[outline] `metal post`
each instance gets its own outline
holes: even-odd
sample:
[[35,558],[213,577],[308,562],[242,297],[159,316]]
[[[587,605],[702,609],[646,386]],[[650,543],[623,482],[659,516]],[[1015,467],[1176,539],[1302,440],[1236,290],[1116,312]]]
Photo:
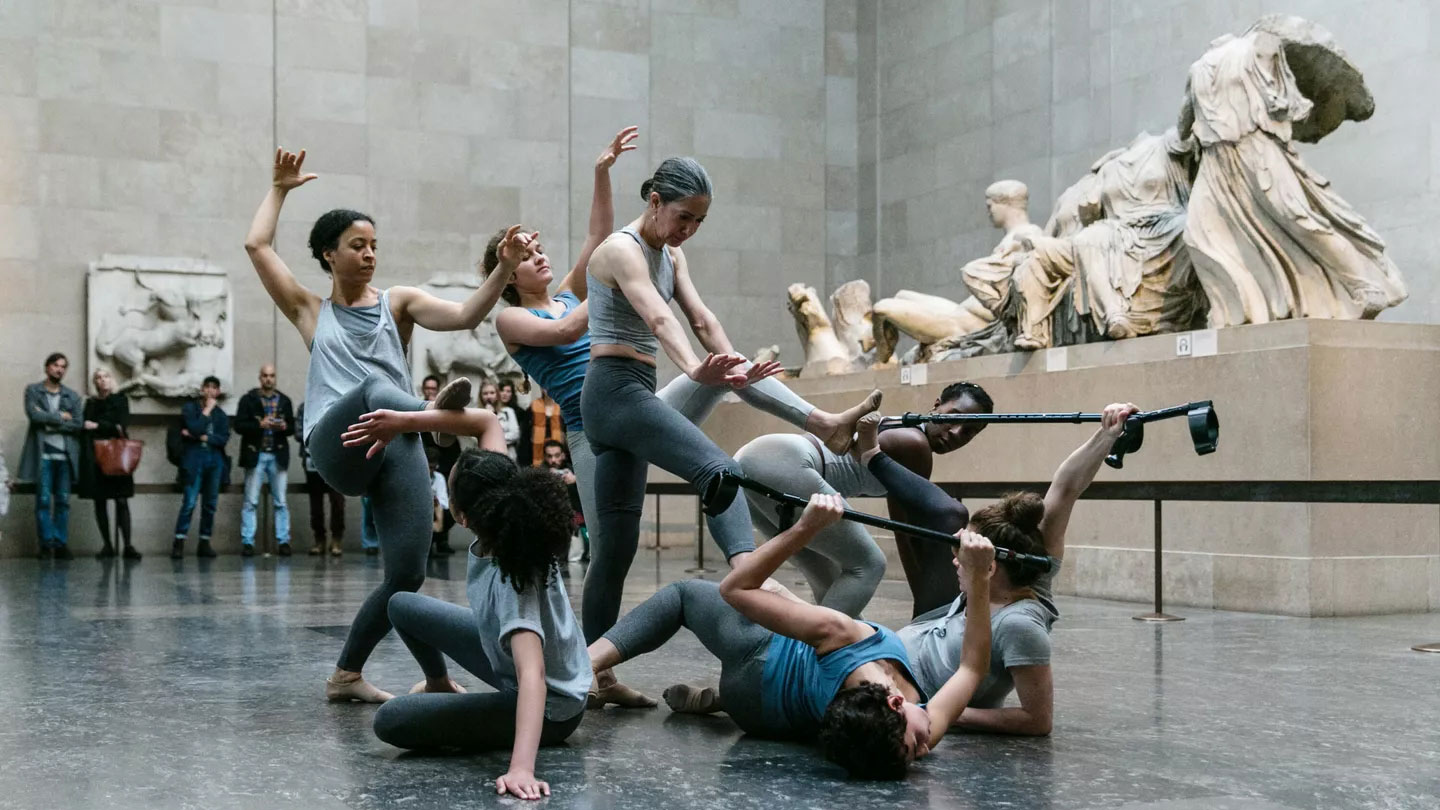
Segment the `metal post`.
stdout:
[[1154,511],[1154,612],[1131,617],[1135,620],[1149,622],[1167,622],[1184,621],[1184,618],[1168,614],[1163,611],[1162,538],[1162,528],[1163,520],[1161,499],[1153,500]]
[[694,567],[686,569],[686,573],[715,573],[714,569],[706,568],[704,555],[705,539],[705,517],[701,499],[697,496],[696,506],[697,510],[696,551],[696,563]]
[[658,584],[661,572],[661,497],[659,492],[655,493],[655,551],[654,555],[656,579]]

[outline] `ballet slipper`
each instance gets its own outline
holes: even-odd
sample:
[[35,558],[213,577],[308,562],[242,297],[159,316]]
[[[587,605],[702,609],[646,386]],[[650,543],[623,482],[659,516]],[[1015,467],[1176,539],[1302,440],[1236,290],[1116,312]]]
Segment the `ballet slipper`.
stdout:
[[466,694],[467,690],[452,678],[447,678],[448,684],[448,688],[433,689],[429,687],[429,680],[423,680],[414,685],[409,691],[409,694],[430,693],[447,693]]
[[855,443],[852,452],[862,465],[866,465],[873,456],[879,452],[878,441],[879,426],[883,417],[877,411],[864,415],[857,423]]
[[719,698],[718,691],[713,687],[700,687],[683,684],[671,685],[663,691],[663,697],[667,705],[673,712],[680,713],[706,715],[715,713],[723,710]]
[[858,404],[838,414],[832,414],[818,410],[812,413],[811,420],[814,424],[806,427],[824,442],[824,446],[838,455],[843,454],[850,448],[857,422],[862,417],[877,410],[883,398],[883,392],[876,388]]
[[[470,404],[472,393],[472,385],[469,379],[464,377],[459,377],[447,383],[438,393],[435,400],[427,405],[427,409],[463,410]],[[455,436],[447,433],[434,432],[432,435],[437,446],[448,447],[454,444],[457,440]]]
[[658,702],[631,688],[619,683],[611,668],[596,674],[587,696],[587,709],[600,709],[611,703],[626,708],[651,708],[657,706]]
[[333,676],[326,679],[325,695],[327,700],[335,702],[383,703],[393,698],[392,694],[376,688],[357,675],[355,678],[337,680]]

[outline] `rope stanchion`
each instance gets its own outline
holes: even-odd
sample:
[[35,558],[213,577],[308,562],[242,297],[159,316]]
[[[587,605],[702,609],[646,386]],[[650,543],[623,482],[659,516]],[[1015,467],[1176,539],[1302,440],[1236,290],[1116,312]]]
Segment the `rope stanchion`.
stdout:
[[1185,618],[1165,613],[1163,609],[1162,540],[1162,504],[1161,500],[1154,500],[1154,612],[1133,616],[1132,619],[1145,622],[1158,623],[1184,621]]
[[705,520],[703,499],[697,497],[696,507],[697,511],[696,547],[695,566],[691,568],[686,569],[686,573],[699,574],[716,573],[715,569],[708,568],[705,563]]

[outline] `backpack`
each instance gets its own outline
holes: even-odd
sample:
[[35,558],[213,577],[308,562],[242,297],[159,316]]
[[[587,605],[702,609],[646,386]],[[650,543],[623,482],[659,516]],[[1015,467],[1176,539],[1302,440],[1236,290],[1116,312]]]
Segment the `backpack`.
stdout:
[[168,427],[166,437],[166,455],[167,461],[178,468],[182,466],[185,448],[182,433],[183,427],[183,421],[177,420]]

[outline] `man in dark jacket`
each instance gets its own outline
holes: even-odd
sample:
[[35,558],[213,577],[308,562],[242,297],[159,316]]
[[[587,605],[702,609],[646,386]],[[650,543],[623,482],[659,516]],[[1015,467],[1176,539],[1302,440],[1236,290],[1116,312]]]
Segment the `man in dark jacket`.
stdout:
[[17,480],[36,483],[37,534],[40,558],[71,559],[72,555],[68,548],[69,499],[72,485],[78,478],[80,450],[78,440],[83,424],[80,395],[60,383],[68,369],[68,358],[57,351],[45,359],[45,380],[25,387],[23,405],[29,425]]
[[225,460],[224,449],[230,434],[229,416],[217,405],[221,386],[218,378],[210,376],[203,381],[201,398],[187,402],[182,407],[184,450],[182,465],[184,488],[183,502],[177,520],[171,558],[178,559],[183,556],[183,548],[197,501],[203,496],[201,523],[196,554],[200,557],[216,557],[210,542]]
[[256,513],[262,484],[269,484],[274,511],[277,552],[280,556],[290,556],[290,519],[286,496],[289,455],[288,437],[294,433],[295,420],[291,400],[277,389],[276,367],[268,363],[259,370],[260,387],[250,390],[240,400],[237,408],[234,429],[241,436],[240,465],[245,471],[244,499],[241,518],[242,556],[253,556],[256,530]]

